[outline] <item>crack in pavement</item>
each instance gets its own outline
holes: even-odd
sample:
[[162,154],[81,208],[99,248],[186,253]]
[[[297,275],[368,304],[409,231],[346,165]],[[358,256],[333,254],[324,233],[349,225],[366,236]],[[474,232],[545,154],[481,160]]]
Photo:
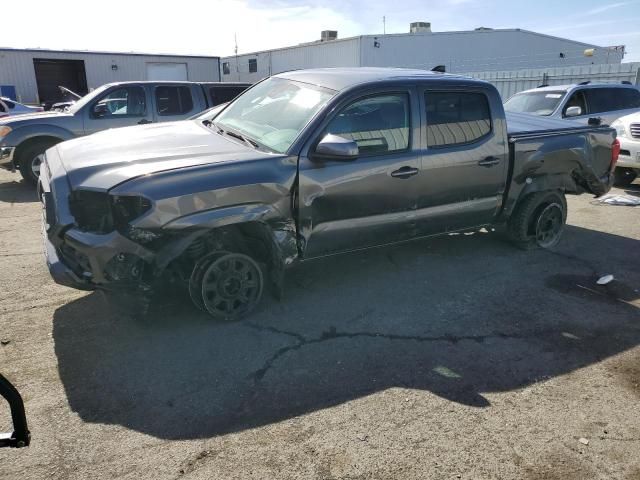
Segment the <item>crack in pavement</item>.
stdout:
[[[364,331],[356,332],[339,332],[334,326],[315,338],[308,338],[295,332],[280,329],[270,326],[263,326],[255,324],[246,324],[250,328],[275,334],[285,335],[296,339],[295,343],[283,347],[274,352],[264,363],[262,367],[248,375],[247,379],[253,379],[255,385],[259,384],[278,359],[290,352],[296,351],[306,346],[325,342],[337,339],[369,338],[393,341],[438,342],[447,342],[454,345],[462,341],[473,341],[477,343],[482,343],[489,339],[522,340],[537,338],[542,338],[554,335],[561,336],[564,329],[548,329],[519,333],[511,333],[495,332],[478,335],[453,335],[449,334],[434,336],[406,335]],[[364,312],[354,318],[359,318],[368,313]]]

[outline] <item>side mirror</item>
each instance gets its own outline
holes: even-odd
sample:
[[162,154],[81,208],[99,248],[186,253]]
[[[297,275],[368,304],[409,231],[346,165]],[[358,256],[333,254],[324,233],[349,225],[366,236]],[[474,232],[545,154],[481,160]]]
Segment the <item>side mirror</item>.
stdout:
[[340,160],[344,161],[356,159],[359,154],[359,149],[356,142],[334,134],[327,134],[317,145],[313,156],[321,159]]
[[574,117],[582,115],[582,111],[581,107],[577,106],[571,106],[566,109],[565,114],[566,117]]
[[602,125],[602,118],[598,117],[590,117],[588,120],[588,125],[591,126],[598,126]]
[[93,115],[96,117],[101,117],[106,116],[109,112],[107,105],[104,103],[98,103],[93,106]]
[[12,418],[14,431],[11,433],[0,433],[0,447],[10,447],[19,448],[28,446],[30,443],[30,433],[28,429],[27,424],[23,401],[18,391],[5,377],[0,374],[0,395],[6,399],[9,404]]

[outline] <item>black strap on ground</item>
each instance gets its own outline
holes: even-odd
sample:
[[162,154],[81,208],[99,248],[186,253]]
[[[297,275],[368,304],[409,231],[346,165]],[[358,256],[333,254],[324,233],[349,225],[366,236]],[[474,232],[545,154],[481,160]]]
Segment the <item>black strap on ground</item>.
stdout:
[[30,433],[28,429],[23,400],[21,396],[17,390],[4,376],[0,374],[0,395],[6,399],[9,404],[14,428],[13,433],[0,433],[0,447],[10,447],[19,448],[28,446],[30,443]]

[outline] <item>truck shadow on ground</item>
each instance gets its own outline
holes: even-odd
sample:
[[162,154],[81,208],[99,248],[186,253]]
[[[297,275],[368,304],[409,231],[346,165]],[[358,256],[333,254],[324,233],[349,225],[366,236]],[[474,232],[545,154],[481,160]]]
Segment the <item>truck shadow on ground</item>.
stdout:
[[14,180],[16,181],[0,182],[0,202],[11,203],[28,203],[37,202],[38,200],[35,187],[23,181]]
[[[522,252],[509,246],[496,234],[458,235],[313,262],[299,267],[288,277],[286,298],[280,303],[269,299],[247,321],[230,324],[213,323],[179,295],[157,302],[144,320],[120,313],[97,292],[59,308],[54,314],[53,333],[60,374],[71,408],[85,421],[120,425],[164,439],[204,438],[259,426],[330,407],[393,387],[424,390],[454,402],[480,408],[491,407],[485,394],[513,390],[584,367],[640,344],[640,316],[638,287],[640,276],[635,270],[640,261],[640,241],[569,226],[562,243],[553,251]],[[595,279],[614,268],[617,280],[607,287],[597,287]]]

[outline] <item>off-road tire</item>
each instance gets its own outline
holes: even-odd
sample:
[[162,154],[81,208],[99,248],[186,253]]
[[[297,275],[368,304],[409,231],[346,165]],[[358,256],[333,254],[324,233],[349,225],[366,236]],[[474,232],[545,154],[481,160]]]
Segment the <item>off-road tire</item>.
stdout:
[[[549,248],[554,246],[559,240],[566,221],[567,204],[564,194],[559,191],[545,191],[531,194],[520,200],[508,222],[507,229],[510,240],[521,249],[528,250],[535,248]],[[550,232],[546,232],[545,226],[549,225]]]
[[25,182],[35,186],[38,181],[38,174],[34,170],[34,162],[36,162],[36,158],[44,153],[49,148],[59,142],[53,140],[41,140],[30,145],[23,151],[21,152],[19,160],[19,170]]
[[203,257],[195,266],[189,284],[189,290],[193,303],[200,309],[208,313],[215,319],[221,321],[236,321],[249,314],[260,302],[264,288],[264,276],[260,265],[251,257],[246,254],[221,251]]
[[614,171],[614,185],[621,187],[626,187],[630,185],[637,177],[637,173],[633,169],[622,167],[617,167]]

